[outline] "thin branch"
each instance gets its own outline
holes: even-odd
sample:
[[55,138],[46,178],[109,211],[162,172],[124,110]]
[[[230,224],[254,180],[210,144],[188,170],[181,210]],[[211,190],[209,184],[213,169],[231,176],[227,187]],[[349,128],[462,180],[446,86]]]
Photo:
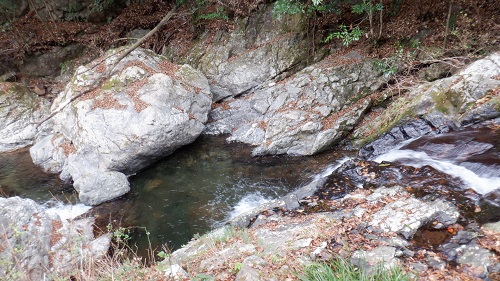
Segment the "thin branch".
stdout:
[[[175,13],[177,6],[174,6],[157,25],[153,29],[131,46],[122,53],[108,70],[96,78],[95,84],[100,85],[105,78],[109,77],[118,63],[129,54],[138,47],[146,40],[156,33],[162,26],[166,24]],[[90,86],[87,89],[74,96],[68,101],[63,105],[59,107],[55,110],[48,116],[42,120],[36,123],[36,128],[53,117],[60,112],[67,106],[80,97],[87,93],[91,92],[95,87]],[[79,74],[84,73],[95,67],[101,63],[108,58],[104,58],[103,60],[91,68]],[[110,57],[117,54],[114,54],[107,57]]]
[[170,10],[160,22],[149,32],[130,47],[121,55],[117,58],[116,62],[113,64],[113,68],[125,57],[138,47],[146,40],[156,33],[159,29],[165,25],[175,13],[177,6],[174,6],[172,10]]

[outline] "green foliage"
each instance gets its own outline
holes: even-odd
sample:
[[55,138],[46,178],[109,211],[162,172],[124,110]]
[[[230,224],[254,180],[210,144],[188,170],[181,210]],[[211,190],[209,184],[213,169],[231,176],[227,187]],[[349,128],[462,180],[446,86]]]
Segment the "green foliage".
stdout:
[[225,12],[223,7],[218,7],[215,12],[210,13],[206,14],[201,14],[196,17],[199,20],[212,20],[217,19],[230,20]]
[[243,263],[238,262],[237,261],[234,265],[232,270],[230,270],[234,273],[238,273],[243,267]]
[[352,42],[357,41],[361,38],[364,33],[363,29],[362,31],[357,25],[356,27],[349,30],[348,31],[348,27],[344,25],[340,25],[339,27],[340,31],[331,33],[331,34],[327,36],[324,40],[325,43],[328,42],[334,38],[341,39],[343,43],[344,46],[349,46]]
[[273,16],[279,19],[286,15],[292,15],[305,12],[305,5],[300,2],[301,1],[291,0],[277,0],[273,8]]
[[337,258],[327,263],[314,263],[304,269],[303,273],[296,276],[302,281],[333,281],[337,280],[342,281],[408,281],[412,280],[411,276],[398,267],[394,267],[389,270],[385,270],[383,266],[379,264],[374,273],[369,275],[360,270],[347,260],[342,258]]
[[205,0],[177,0],[176,3],[177,6],[184,5],[189,6],[192,14],[193,23],[195,24],[202,20],[230,20],[227,14],[222,6],[217,7],[214,12],[206,13],[207,9],[212,5],[209,1]]
[[402,44],[398,44],[397,50],[390,57],[376,60],[374,64],[375,69],[383,73],[384,77],[390,77],[396,75],[398,71],[400,65],[407,63],[415,58],[418,49],[420,45],[420,41],[414,40],[410,42],[408,51],[405,50]]
[[197,276],[193,278],[193,281],[215,281],[215,278],[213,276],[204,274],[197,274]]
[[164,251],[161,251],[157,253],[157,256],[163,260],[164,260],[169,257],[169,254]]
[[292,15],[300,13],[309,15],[313,14],[317,12],[330,13],[339,11],[338,6],[339,1],[335,0],[333,1],[313,0],[310,2],[305,3],[299,0],[279,0],[275,2],[273,9],[273,13],[274,17],[279,19],[287,15]]
[[363,0],[363,3],[353,5],[352,8],[352,12],[358,14],[369,13],[373,13],[378,11],[382,11],[384,7],[381,3],[374,4],[372,0]]

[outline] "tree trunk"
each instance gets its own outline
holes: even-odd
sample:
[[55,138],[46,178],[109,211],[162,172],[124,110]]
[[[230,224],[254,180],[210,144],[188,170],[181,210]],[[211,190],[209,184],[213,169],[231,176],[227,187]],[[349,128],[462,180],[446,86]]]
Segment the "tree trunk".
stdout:
[[449,4],[449,8],[447,18],[445,33],[443,48],[446,49],[447,47],[448,40],[448,36],[450,25],[452,9],[453,4],[453,0],[450,0]]

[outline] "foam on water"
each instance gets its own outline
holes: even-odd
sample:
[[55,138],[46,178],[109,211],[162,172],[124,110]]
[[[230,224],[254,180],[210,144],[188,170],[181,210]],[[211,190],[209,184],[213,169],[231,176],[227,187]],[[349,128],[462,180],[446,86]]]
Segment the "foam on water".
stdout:
[[256,193],[252,193],[245,196],[235,205],[229,215],[229,219],[232,219],[253,209],[271,200],[271,198],[266,198],[259,193],[257,191]]
[[[275,198],[267,198],[263,196],[260,192],[255,192],[245,196],[234,206],[232,211],[228,215],[229,220],[230,220],[240,215],[250,211],[255,208]],[[350,157],[345,157],[336,161],[338,162],[328,166],[320,173],[313,176],[311,183],[316,182],[330,175],[344,163],[350,159]]]
[[66,220],[71,220],[85,213],[91,209],[93,207],[82,204],[71,205],[69,204],[65,204],[61,202],[50,202],[50,207],[44,212],[51,214],[55,214],[59,215],[61,219]]
[[439,159],[435,159],[429,156],[427,153],[410,150],[392,150],[375,158],[374,161],[379,162],[386,161],[393,162],[397,161],[403,164],[419,168],[423,166],[428,165],[440,171],[459,178],[463,180],[463,182],[478,193],[480,194],[484,194],[500,188],[500,177],[490,177],[483,175],[479,175],[470,170],[465,167],[456,164],[452,162]]
[[329,165],[320,173],[313,176],[312,181],[313,182],[319,181],[320,180],[330,175],[336,170],[343,164],[352,158],[348,157],[344,157],[342,158],[337,160],[337,163]]

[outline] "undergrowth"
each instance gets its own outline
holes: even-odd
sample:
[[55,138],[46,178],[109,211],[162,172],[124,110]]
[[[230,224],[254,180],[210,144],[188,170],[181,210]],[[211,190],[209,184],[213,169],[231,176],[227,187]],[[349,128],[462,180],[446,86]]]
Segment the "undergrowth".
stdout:
[[399,267],[393,267],[390,269],[385,269],[382,263],[375,267],[375,271],[373,273],[369,274],[359,269],[346,259],[338,257],[329,262],[314,263],[306,267],[302,274],[296,274],[300,281],[337,281],[335,280],[344,281],[408,281],[413,280],[412,276]]

